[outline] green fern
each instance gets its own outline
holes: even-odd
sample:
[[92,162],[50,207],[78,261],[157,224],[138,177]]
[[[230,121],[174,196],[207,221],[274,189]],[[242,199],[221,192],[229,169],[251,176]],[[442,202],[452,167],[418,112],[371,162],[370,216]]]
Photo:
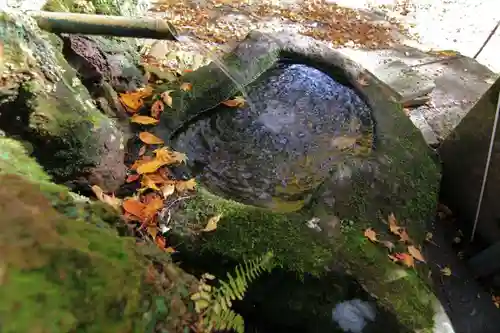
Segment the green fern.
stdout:
[[198,292],[192,295],[191,298],[195,303],[195,310],[202,315],[203,321],[203,329],[206,333],[215,330],[233,330],[239,333],[244,333],[244,321],[242,317],[231,309],[232,301],[237,300],[242,300],[248,288],[249,284],[261,275],[262,273],[271,271],[274,266],[272,251],[266,254],[252,260],[245,261],[236,267],[233,275],[228,272],[226,281],[219,281],[220,287],[213,289],[206,281],[216,278],[208,273],[203,275],[198,288]]

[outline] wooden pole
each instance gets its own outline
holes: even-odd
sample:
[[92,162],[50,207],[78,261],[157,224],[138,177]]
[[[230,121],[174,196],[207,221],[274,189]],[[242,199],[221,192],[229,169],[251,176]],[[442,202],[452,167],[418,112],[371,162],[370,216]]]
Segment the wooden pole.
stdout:
[[118,16],[96,15],[40,11],[34,11],[29,13],[36,21],[41,29],[54,33],[84,34],[87,35],[103,35],[119,37],[149,38],[153,39],[172,40],[177,40],[178,33],[173,25],[167,21],[153,18],[138,18]]

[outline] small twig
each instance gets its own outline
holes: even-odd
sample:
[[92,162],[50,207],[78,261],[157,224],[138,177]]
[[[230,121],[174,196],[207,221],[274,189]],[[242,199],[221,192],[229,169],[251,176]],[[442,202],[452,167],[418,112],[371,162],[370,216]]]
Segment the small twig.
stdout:
[[482,51],[486,45],[490,40],[495,33],[498,28],[500,25],[500,19],[496,24],[481,47],[474,56],[473,59],[476,59]]

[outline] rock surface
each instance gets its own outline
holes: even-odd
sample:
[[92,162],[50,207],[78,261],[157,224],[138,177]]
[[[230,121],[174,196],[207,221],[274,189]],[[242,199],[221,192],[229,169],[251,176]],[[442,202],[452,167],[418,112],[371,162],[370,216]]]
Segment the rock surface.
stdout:
[[18,12],[1,12],[0,17],[0,34],[4,43],[2,89],[0,93],[0,127],[6,134],[29,142],[33,148],[33,154],[58,182],[74,181],[99,185],[105,190],[114,191],[124,180],[126,170],[123,163],[124,153],[124,138],[116,123],[105,116],[95,107],[87,90],[77,77],[75,72],[64,59],[61,51],[61,41],[54,35],[42,33],[31,19]]

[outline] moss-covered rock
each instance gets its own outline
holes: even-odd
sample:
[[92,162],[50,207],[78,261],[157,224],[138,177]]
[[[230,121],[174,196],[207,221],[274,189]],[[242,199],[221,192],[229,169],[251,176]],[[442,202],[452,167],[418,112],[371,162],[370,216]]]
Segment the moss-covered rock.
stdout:
[[67,12],[91,14],[111,15],[120,16],[139,16],[145,13],[147,6],[147,2],[139,0],[62,0],[48,0],[43,9],[44,10],[58,12]]
[[0,37],[5,41],[3,58],[5,68],[2,74],[8,88],[0,90],[0,127],[6,134],[29,142],[33,148],[33,154],[56,181],[63,182],[81,179],[92,184],[97,184],[108,190],[114,190],[122,183],[125,175],[123,134],[114,122],[105,116],[95,107],[87,90],[77,77],[75,72],[64,59],[61,50],[61,42],[55,35],[47,34],[40,31],[33,20],[21,13],[9,13],[1,12],[0,17]]
[[[329,176],[320,177],[320,184],[308,189],[301,204],[284,200],[278,205],[256,207],[232,201],[228,192],[220,191],[227,199],[201,189],[194,198],[185,200],[172,217],[178,224],[177,233],[187,235],[186,229],[200,230],[212,215],[222,214],[217,230],[212,233],[190,234],[192,250],[211,253],[240,262],[245,256],[261,254],[271,249],[285,269],[301,274],[307,273],[322,277],[330,270],[347,272],[385,308],[392,312],[405,330],[432,329],[435,298],[428,285],[428,268],[423,264],[414,269],[405,269],[389,260],[387,247],[370,241],[363,235],[366,228],[373,228],[381,240],[389,240],[396,244],[395,252],[407,252],[406,246],[388,231],[387,218],[392,212],[402,227],[406,227],[416,247],[423,244],[427,223],[434,215],[440,176],[440,170],[422,136],[384,88],[372,75],[327,46],[307,38],[282,34],[265,35],[254,32],[226,58],[227,71],[239,70],[243,86],[252,89],[250,84],[259,84],[259,76],[284,59],[318,68],[343,84],[355,90],[371,109],[374,126],[373,144],[368,154],[350,155],[331,167]],[[178,126],[216,105],[233,94],[240,88],[229,80],[215,63],[183,77],[194,86],[192,93],[174,92],[174,111],[163,115],[167,131],[177,127],[176,135],[187,128]],[[235,169],[231,179],[225,179],[230,186],[236,183],[238,164],[254,163],[254,169],[271,167],[263,160],[256,157],[263,155],[255,146],[243,145],[240,150],[247,153],[247,158],[222,165],[226,145],[235,151],[239,141],[219,139],[229,131],[239,131],[238,123],[249,117],[258,117],[258,111],[247,109],[236,112],[234,124],[229,121],[217,123],[217,114],[211,114],[210,123],[216,129],[212,132],[204,129],[196,134],[202,137],[212,172],[220,171],[216,165]],[[194,138],[180,134],[173,137],[173,147],[188,147],[187,138]],[[269,139],[263,133],[255,142]],[[264,92],[261,98],[274,98]],[[213,188],[210,183],[201,184],[206,188]],[[313,316],[331,316],[325,312]],[[209,135],[219,135],[214,142]],[[329,304],[333,307],[336,300],[331,299]],[[337,153],[332,146],[331,155]],[[187,126],[198,126],[196,122]]]
[[117,223],[120,219],[104,206],[76,198],[67,188],[49,182],[49,177],[34,159],[27,156],[21,144],[11,139],[0,138],[2,157],[0,161],[0,214],[2,262],[0,266],[0,318],[3,332],[139,332],[151,331],[153,327],[171,332],[184,332],[195,319],[188,297],[198,280],[186,274],[171,263],[169,256],[161,252],[154,246],[136,245],[133,238],[119,237],[114,229],[109,227],[110,223]]

